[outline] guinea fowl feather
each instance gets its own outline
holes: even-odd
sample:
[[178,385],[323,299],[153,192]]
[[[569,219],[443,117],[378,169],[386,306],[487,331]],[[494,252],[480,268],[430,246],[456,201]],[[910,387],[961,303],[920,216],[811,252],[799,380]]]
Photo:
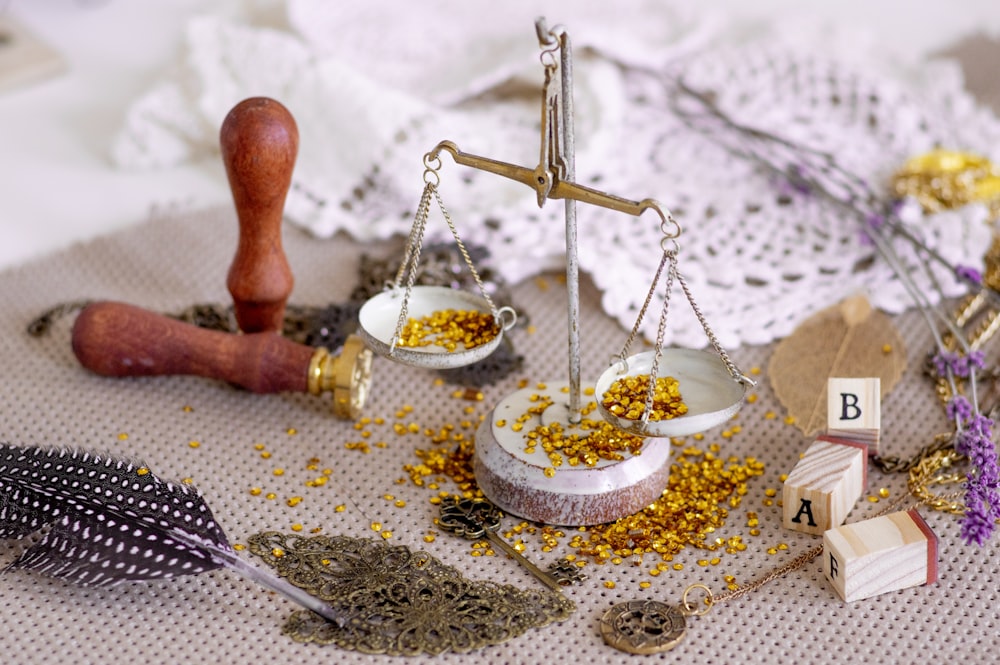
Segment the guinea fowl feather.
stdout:
[[44,530],[43,535],[20,555],[9,567],[31,570],[85,586],[112,586],[123,582],[164,579],[228,567],[339,624],[342,620],[329,607],[288,582],[244,562],[235,553],[206,502],[192,486],[160,479],[143,464],[98,453],[65,449],[16,446],[0,442],[0,539],[19,538]]

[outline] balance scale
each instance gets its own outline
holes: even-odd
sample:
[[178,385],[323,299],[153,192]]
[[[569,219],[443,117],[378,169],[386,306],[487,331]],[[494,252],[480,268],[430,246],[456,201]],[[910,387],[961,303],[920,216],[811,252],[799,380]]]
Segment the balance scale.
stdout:
[[[540,208],[550,199],[565,200],[569,381],[547,381],[540,387],[521,389],[499,400],[476,432],[474,470],[481,491],[501,509],[529,520],[554,525],[588,525],[606,523],[637,512],[655,501],[667,485],[670,467],[670,437],[685,436],[717,426],[737,413],[752,382],[735,366],[712,333],[676,268],[680,226],[659,203],[651,198],[636,202],[588,188],[575,182],[571,49],[569,36],[560,26],[549,30],[541,17],[535,23],[545,74],[542,107],[541,154],[539,165],[532,169],[462,152],[454,143],[444,140],[425,156],[424,191],[395,284],[365,303],[359,314],[359,333],[373,351],[395,361],[426,368],[443,369],[470,364],[488,356],[517,319],[511,308],[497,309],[490,298],[436,190],[441,153],[448,153],[457,164],[493,173],[522,183],[535,190]],[[637,216],[650,209],[660,217],[663,257],[642,310],[620,356],[592,385],[583,386],[580,379],[579,288],[576,210],[577,201]],[[477,294],[444,287],[414,285],[428,211],[435,198],[481,293]],[[449,310],[489,312],[494,323],[493,335],[473,345],[403,344],[406,323]],[[527,437],[543,428],[560,432],[563,438],[616,437],[643,437],[639,447],[621,451],[615,457],[554,465],[548,454]],[[674,283],[680,283],[716,352],[662,347],[670,292]],[[650,385],[642,417],[630,419],[607,409],[600,398],[619,379],[645,375]],[[665,268],[666,295],[655,350],[631,356],[627,352]],[[652,420],[653,388],[662,366],[677,380],[688,412],[668,419]]]

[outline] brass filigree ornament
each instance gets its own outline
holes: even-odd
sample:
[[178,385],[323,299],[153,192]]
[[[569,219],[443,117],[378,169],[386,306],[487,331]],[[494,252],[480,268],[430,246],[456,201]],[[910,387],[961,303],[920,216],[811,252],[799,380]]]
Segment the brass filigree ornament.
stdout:
[[348,618],[342,628],[309,611],[295,611],[286,622],[282,631],[297,642],[331,644],[369,654],[402,655],[438,654],[448,652],[463,653],[516,638],[529,630],[568,619],[576,605],[562,594],[542,589],[525,591],[509,585],[465,579],[456,569],[445,565],[427,553],[372,540],[338,536],[299,536],[266,531],[249,537],[248,549],[276,569],[278,575],[325,602]]

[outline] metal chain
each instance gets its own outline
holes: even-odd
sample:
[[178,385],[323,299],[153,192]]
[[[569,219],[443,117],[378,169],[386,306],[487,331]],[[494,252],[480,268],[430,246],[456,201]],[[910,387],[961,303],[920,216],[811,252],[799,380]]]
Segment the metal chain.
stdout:
[[744,375],[742,373],[731,359],[715,335],[692,295],[686,281],[681,274],[677,273],[677,279],[703,329],[712,345],[723,361],[732,377],[738,381],[743,382],[749,382],[752,386],[755,382]]
[[427,181],[425,185],[407,244],[404,260],[397,274],[395,286],[398,288],[403,275],[407,277],[405,291],[390,350],[391,355],[401,338],[403,329],[408,318],[408,306],[416,276],[430,202],[430,197],[435,188],[435,183]]
[[487,291],[458,232],[449,213],[444,205],[437,188],[433,188],[433,193],[439,208],[455,240],[457,246],[484,299],[485,299],[498,326],[501,325],[500,316],[498,311]]
[[668,252],[664,251],[644,302],[639,312],[635,322],[626,340],[622,350],[619,356],[620,360],[625,363],[631,345],[638,334],[642,320],[643,320],[656,288],[659,283],[663,269],[668,261]]
[[[801,568],[822,554],[824,547],[821,543],[804,552],[785,564],[770,571],[760,578],[727,592],[716,596],[709,591],[705,602],[710,606],[714,604],[722,603],[742,597],[787,574]],[[898,510],[900,505],[909,497],[905,495],[898,498],[889,505],[875,514],[872,518],[882,516]]]
[[665,285],[664,302],[659,321],[653,359],[651,366],[645,406],[642,416],[642,421],[645,425],[653,410],[655,390],[658,377],[659,363],[662,352],[669,306],[674,279],[678,277],[676,251],[665,252],[668,256],[669,265]]

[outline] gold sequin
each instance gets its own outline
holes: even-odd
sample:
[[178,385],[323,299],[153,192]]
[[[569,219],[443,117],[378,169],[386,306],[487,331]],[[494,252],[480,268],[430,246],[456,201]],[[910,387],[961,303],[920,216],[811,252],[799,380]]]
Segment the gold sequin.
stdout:
[[440,347],[450,352],[462,349],[472,349],[492,341],[499,334],[500,329],[491,313],[474,310],[463,310],[447,309],[433,312],[429,315],[419,318],[409,318],[399,337],[399,346],[413,348],[432,346]]
[[[640,420],[646,412],[650,382],[650,374],[640,374],[641,375],[628,376],[615,380],[601,398],[601,403],[612,415],[629,420]],[[664,376],[656,378],[651,409],[648,416],[649,421],[659,421],[671,419],[687,413],[688,407],[682,400],[678,382],[674,377]]]

